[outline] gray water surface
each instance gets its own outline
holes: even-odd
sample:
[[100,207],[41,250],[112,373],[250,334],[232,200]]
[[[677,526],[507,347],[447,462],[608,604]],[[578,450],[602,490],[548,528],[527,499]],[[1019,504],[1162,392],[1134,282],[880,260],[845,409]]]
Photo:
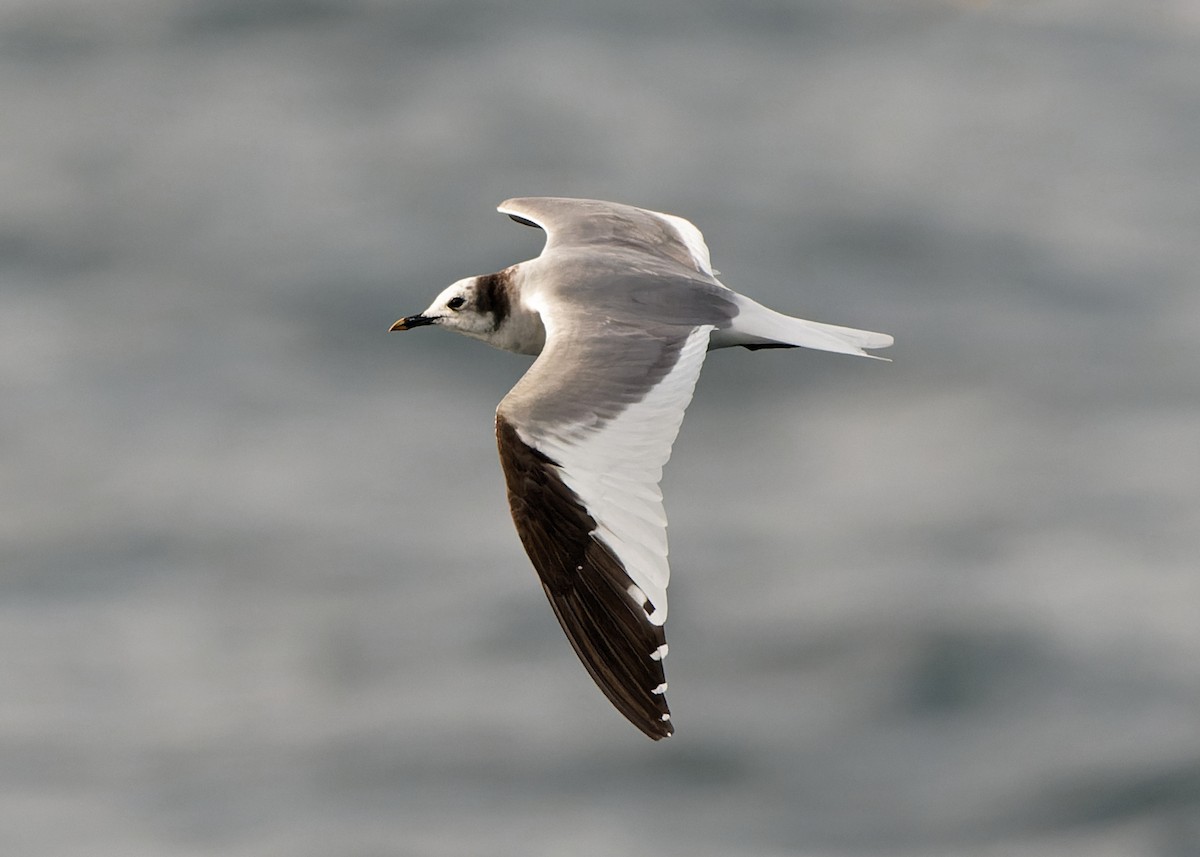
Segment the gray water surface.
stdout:
[[[727,855],[1163,855],[1200,855],[1200,3],[1190,0],[865,0],[586,2],[5,0],[0,18],[0,852],[61,857]],[[536,255],[541,238],[492,211],[507,196],[595,196],[675,212],[698,224],[728,285],[786,312],[895,334],[892,365],[804,351],[711,354],[664,481],[672,542],[670,696],[678,735],[652,745],[609,708],[564,641],[510,524],[491,430],[492,409],[529,361],[437,332],[385,333],[451,281]]]

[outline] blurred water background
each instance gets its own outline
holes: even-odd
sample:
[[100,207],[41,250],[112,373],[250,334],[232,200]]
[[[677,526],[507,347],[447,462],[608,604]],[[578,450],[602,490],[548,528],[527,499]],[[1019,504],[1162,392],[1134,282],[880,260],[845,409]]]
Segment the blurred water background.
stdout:
[[[0,29],[0,853],[59,857],[583,855],[1200,855],[1200,3],[1195,0],[505,0],[106,0],[2,0]],[[597,196],[678,213],[700,225],[727,284],[786,312],[895,334],[892,365],[803,351],[711,354],[664,481],[672,538],[670,694],[678,735],[654,746],[609,708],[565,643],[509,522],[491,428],[492,409],[529,361],[438,332],[385,333],[451,281],[537,255],[542,237],[492,211],[506,196]]]

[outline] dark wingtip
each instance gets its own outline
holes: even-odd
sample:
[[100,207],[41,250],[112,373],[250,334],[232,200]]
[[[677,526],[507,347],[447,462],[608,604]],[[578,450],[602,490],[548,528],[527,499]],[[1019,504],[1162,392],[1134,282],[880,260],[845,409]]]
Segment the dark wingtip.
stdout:
[[674,727],[669,718],[656,724],[652,723],[642,727],[644,733],[653,740],[657,741],[672,737],[674,733]]

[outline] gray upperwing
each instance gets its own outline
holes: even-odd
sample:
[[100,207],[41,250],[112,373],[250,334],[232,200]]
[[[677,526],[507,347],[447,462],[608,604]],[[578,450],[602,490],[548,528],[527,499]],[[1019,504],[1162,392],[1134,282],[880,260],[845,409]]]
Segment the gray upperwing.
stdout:
[[667,564],[665,522],[658,482],[703,361],[710,326],[637,325],[609,319],[598,327],[566,330],[551,324],[546,348],[497,409],[497,436],[514,522],[562,627],[591,676],[614,705],[652,739],[671,734],[664,673]]
[[497,208],[518,222],[542,228],[547,234],[545,253],[574,249],[592,248],[608,254],[631,253],[668,260],[684,270],[711,278],[713,274],[702,235],[694,225],[679,217],[622,204],[596,200],[549,197],[527,197],[507,200]]
[[554,427],[599,428],[639,401],[674,368],[683,345],[694,328],[671,325],[649,325],[609,318],[597,322],[589,329],[577,320],[572,328],[552,333],[539,357],[501,402],[498,410],[528,432],[537,433]]

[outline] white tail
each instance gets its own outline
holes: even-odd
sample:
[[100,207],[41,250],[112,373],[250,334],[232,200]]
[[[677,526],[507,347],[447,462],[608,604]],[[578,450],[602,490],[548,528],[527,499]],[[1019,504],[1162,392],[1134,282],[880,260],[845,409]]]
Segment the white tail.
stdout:
[[758,347],[803,347],[818,350],[864,356],[884,360],[888,359],[867,353],[864,349],[876,349],[891,346],[895,339],[887,334],[810,321],[781,314],[739,294],[737,298],[739,312],[728,329],[714,331],[710,339],[710,348],[737,346]]

